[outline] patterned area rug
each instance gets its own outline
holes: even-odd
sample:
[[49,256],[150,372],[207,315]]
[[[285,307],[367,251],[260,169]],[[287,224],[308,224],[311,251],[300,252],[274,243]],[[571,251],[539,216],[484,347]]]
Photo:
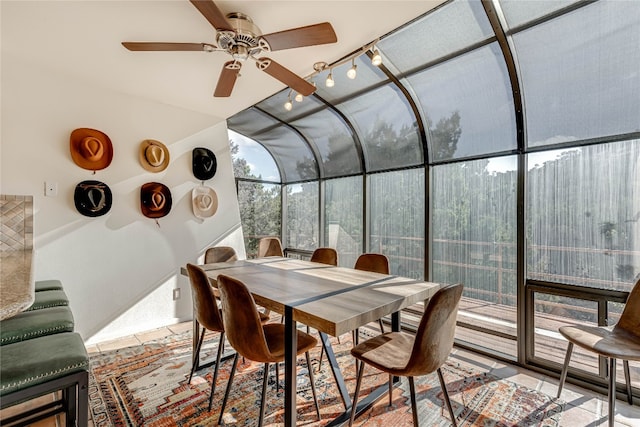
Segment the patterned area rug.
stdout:
[[[205,426],[216,425],[231,366],[231,359],[221,363],[212,412],[207,411],[213,368],[202,369],[195,374],[191,384],[186,384],[191,364],[191,333],[187,332],[137,346],[91,356],[90,409],[95,426]],[[479,371],[474,367],[451,359],[442,367],[458,426],[558,426],[565,403],[541,393]],[[319,365],[320,346],[311,353],[322,418],[317,420],[304,357],[298,358],[298,425],[318,427],[327,424],[344,410],[326,359]],[[259,408],[263,365],[246,361],[238,366],[224,419],[224,425],[251,426],[256,424]],[[391,407],[386,394],[373,407],[357,419],[355,425],[368,426],[410,426],[412,422],[407,381],[403,379],[402,386],[394,388]],[[445,407],[436,373],[415,379],[421,426],[450,426],[449,414]],[[349,334],[344,334],[339,344],[335,338],[332,343],[351,396],[355,387],[355,365],[349,353],[352,344]],[[274,369],[270,373],[264,426],[282,425],[283,389],[277,390]],[[366,367],[360,397],[365,396],[374,388],[385,383],[387,376]],[[202,360],[215,360],[218,336],[207,333]]]

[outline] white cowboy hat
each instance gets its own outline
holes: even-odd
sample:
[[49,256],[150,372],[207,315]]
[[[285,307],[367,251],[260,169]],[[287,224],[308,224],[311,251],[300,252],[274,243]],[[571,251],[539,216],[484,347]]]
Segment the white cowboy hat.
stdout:
[[204,219],[212,216],[216,213],[218,206],[218,200],[216,192],[212,188],[205,186],[197,186],[192,191],[192,203],[194,215],[198,218]]

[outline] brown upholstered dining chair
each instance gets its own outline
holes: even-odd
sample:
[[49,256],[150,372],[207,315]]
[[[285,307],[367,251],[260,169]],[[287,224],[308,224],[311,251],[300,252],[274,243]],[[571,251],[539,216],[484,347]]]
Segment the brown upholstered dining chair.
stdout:
[[557,396],[560,397],[567,374],[569,364],[574,345],[590,351],[609,359],[608,370],[608,400],[609,406],[608,423],[610,427],[614,426],[616,392],[616,359],[623,359],[623,366],[626,382],[628,402],[632,405],[632,394],[630,382],[629,361],[640,361],[640,279],[634,286],[628,297],[622,314],[618,322],[613,328],[583,325],[568,325],[560,327],[559,331],[568,341],[568,345],[563,368],[561,373]]
[[263,237],[259,241],[257,256],[259,258],[271,256],[276,256],[283,257],[284,255],[281,242],[278,237]]
[[351,354],[357,359],[361,361],[358,373],[349,426],[353,423],[358,396],[363,376],[365,364],[369,364],[375,368],[389,374],[389,402],[391,406],[392,376],[407,376],[409,382],[414,426],[418,426],[418,415],[416,401],[414,381],[415,376],[426,375],[436,370],[453,426],[457,425],[442,373],[441,367],[448,357],[453,345],[458,308],[463,289],[463,284],[446,285],[439,289],[426,306],[415,336],[405,332],[387,332],[360,343],[351,350]]
[[315,249],[311,256],[310,261],[334,266],[338,266],[338,255],[337,251],[333,248],[327,247],[322,247]]
[[238,261],[238,258],[235,249],[231,247],[227,246],[214,246],[216,247],[211,247],[206,250],[204,260],[205,264],[224,262]]
[[[385,255],[377,253],[366,253],[360,255],[356,261],[353,269],[372,272],[383,274],[389,274],[390,272],[389,263],[388,259]],[[384,333],[384,327],[381,319],[378,320],[379,324],[381,333]],[[354,345],[356,342],[354,339]]]
[[[222,406],[218,423],[221,423],[233,380],[239,354],[252,361],[264,363],[264,373],[258,426],[262,426],[264,417],[265,399],[268,373],[270,364],[284,362],[285,350],[285,330],[283,324],[275,323],[261,325],[253,297],[245,285],[240,280],[220,274],[217,279],[221,297],[223,315],[228,341],[237,352],[233,363]],[[308,351],[317,344],[317,340],[309,334],[297,330],[297,354],[305,353],[312,391],[318,417],[320,420],[320,414],[312,370]]]
[[187,382],[190,383],[195,370],[198,365],[200,353],[206,330],[208,330],[221,333],[220,335],[214,371],[208,410],[210,411],[212,407],[212,401],[215,390],[221,356],[224,345],[224,338],[225,334],[224,329],[222,315],[218,307],[216,298],[208,277],[203,269],[193,264],[187,264],[186,266],[191,285],[193,303],[194,315],[199,323],[202,327],[199,339],[193,355],[192,368]]

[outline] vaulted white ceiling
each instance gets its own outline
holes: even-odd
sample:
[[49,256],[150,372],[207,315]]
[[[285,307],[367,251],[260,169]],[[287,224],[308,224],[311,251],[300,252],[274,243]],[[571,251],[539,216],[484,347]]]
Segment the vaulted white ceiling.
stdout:
[[[246,62],[230,98],[213,98],[213,92],[222,65],[231,58],[222,52],[130,52],[121,45],[122,41],[200,42],[215,43],[215,30],[188,0],[157,1],[153,0],[129,1],[115,0],[49,1],[1,0],[0,5],[2,61],[18,59],[50,71],[122,93],[211,115],[217,120],[222,120],[284,88],[283,84],[257,69],[252,61]],[[303,77],[312,73],[314,62],[321,61],[331,63],[369,43],[440,4],[443,0],[417,1],[305,1],[216,1],[223,13],[241,12],[250,16],[264,34],[326,21],[333,25],[339,41],[335,44],[298,48],[270,53],[266,55]]]

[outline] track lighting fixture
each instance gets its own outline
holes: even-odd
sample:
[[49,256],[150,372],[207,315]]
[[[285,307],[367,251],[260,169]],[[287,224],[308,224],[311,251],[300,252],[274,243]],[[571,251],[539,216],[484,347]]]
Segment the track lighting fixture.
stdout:
[[382,63],[382,58],[378,49],[374,47],[373,54],[372,58],[371,56],[371,61],[372,65],[376,66],[380,66]]
[[352,80],[356,78],[357,72],[357,67],[355,64],[355,58],[352,58],[352,64],[351,68],[347,71],[347,77]]
[[302,94],[298,93],[297,93],[294,98],[296,102],[302,102],[304,100],[304,96]]
[[326,87],[333,87],[335,84],[332,74],[332,70],[330,70],[325,82]]
[[291,111],[293,107],[293,105],[291,97],[291,92],[290,90],[287,102],[285,102],[284,107],[286,111]]

